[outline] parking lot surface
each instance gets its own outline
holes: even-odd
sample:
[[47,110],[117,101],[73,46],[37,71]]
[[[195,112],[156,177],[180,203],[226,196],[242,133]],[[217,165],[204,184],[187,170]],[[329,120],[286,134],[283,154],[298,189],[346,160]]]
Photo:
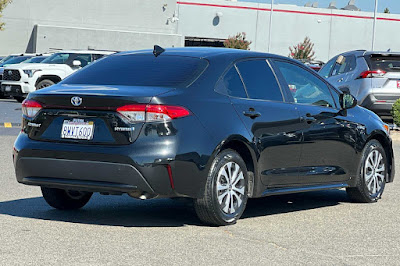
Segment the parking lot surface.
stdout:
[[[400,258],[400,189],[398,173],[394,183],[387,185],[383,198],[376,204],[355,204],[349,202],[344,190],[304,193],[250,200],[243,218],[235,225],[227,227],[209,227],[201,225],[190,206],[190,202],[167,199],[159,199],[144,201],[136,200],[126,196],[94,196],[86,207],[80,210],[63,212],[50,208],[42,198],[39,188],[21,185],[16,182],[11,157],[13,143],[19,131],[18,127],[7,128],[0,126],[0,234],[1,238],[0,253],[0,265],[190,265],[221,265],[225,264],[242,265],[303,265],[307,264],[322,265],[398,265]],[[20,105],[10,100],[0,100],[0,122],[20,123]],[[396,157],[400,155],[400,141],[395,141]],[[399,172],[400,167],[397,160],[396,167]]]

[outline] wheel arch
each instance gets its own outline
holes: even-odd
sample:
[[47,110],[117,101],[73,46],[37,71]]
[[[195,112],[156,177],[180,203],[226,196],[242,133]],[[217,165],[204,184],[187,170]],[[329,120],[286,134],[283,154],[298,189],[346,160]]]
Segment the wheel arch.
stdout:
[[40,76],[37,80],[35,84],[35,88],[41,81],[48,79],[46,80],[50,80],[54,82],[55,83],[57,83],[61,81],[63,79],[57,75],[42,75],[44,76]]
[[252,143],[248,141],[245,137],[239,135],[231,136],[220,143],[214,151],[213,158],[218,154],[224,150],[229,149],[233,150],[238,153],[245,162],[249,177],[249,197],[252,197],[258,194],[258,188],[261,184],[260,178],[258,177],[257,164],[257,154],[254,147]]

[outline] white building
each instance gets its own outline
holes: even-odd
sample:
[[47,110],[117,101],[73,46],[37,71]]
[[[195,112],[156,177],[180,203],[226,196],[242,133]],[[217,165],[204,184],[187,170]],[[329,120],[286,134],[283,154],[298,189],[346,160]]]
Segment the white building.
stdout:
[[[4,31],[0,32],[0,55],[23,52],[46,52],[51,49],[79,49],[130,50],[150,48],[155,44],[167,47],[175,46],[206,45],[221,45],[223,40],[240,32],[246,32],[248,40],[252,41],[251,50],[270,52],[285,55],[289,53],[288,47],[301,41],[308,35],[314,43],[317,58],[324,61],[340,52],[357,49],[371,49],[372,41],[373,13],[323,8],[302,7],[290,5],[275,5],[271,14],[271,5],[254,3],[217,0],[187,0],[183,1],[169,0],[50,0],[14,0],[4,11],[2,20],[6,23]],[[377,22],[376,50],[385,50],[400,51],[400,37],[395,30],[400,27],[400,15],[388,14],[379,14]],[[272,13],[272,26],[270,23]],[[269,39],[271,28],[271,41]]]

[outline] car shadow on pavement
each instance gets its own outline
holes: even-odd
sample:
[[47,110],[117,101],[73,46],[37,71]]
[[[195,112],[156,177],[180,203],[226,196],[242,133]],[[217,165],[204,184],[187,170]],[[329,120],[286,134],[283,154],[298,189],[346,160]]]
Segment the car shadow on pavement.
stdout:
[[[157,199],[143,201],[133,199],[127,196],[106,196],[94,195],[88,205],[79,210],[69,211],[61,211],[50,208],[42,197],[29,198],[9,201],[0,202],[0,214],[18,217],[84,224],[91,224],[112,226],[135,227],[177,227],[187,225],[193,225],[202,226],[202,224],[198,219],[192,207],[191,201],[187,200]],[[258,199],[250,199],[242,219],[265,216],[333,206],[348,201],[345,191],[335,190],[334,191],[314,192],[269,197]]]

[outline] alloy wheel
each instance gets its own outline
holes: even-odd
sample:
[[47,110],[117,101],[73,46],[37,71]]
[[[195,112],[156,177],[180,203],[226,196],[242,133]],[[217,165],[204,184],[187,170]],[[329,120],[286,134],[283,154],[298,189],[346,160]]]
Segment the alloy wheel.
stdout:
[[227,214],[232,214],[239,210],[242,205],[245,194],[245,181],[242,170],[238,164],[234,162],[228,162],[221,168],[218,174],[217,181],[217,188],[216,190],[217,194],[218,202],[222,211]]
[[384,158],[379,150],[372,150],[368,155],[364,165],[364,175],[365,183],[370,193],[373,194],[379,193],[385,181],[385,165]]

